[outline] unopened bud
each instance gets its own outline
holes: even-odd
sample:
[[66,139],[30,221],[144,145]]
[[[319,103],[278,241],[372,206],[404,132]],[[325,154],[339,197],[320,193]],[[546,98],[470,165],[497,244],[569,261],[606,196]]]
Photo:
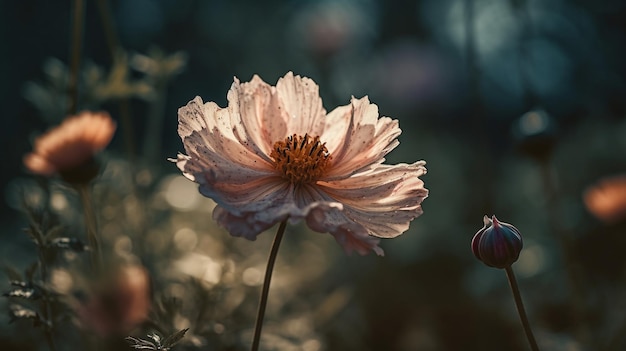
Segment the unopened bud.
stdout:
[[490,220],[486,215],[484,218],[484,227],[477,232],[472,240],[472,251],[477,258],[488,266],[498,268],[504,268],[508,267],[518,259],[523,246],[523,242],[519,230],[512,225],[504,222],[499,222],[494,215]]

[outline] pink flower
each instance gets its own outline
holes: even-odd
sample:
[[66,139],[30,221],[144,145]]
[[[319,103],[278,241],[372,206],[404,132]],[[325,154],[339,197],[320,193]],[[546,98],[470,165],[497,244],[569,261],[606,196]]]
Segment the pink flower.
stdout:
[[136,265],[129,265],[112,270],[111,274],[101,280],[87,300],[77,306],[77,314],[84,326],[92,330],[102,337],[118,334],[126,334],[146,320],[151,307],[150,288],[150,278],[147,271],[144,267]]
[[27,169],[34,173],[48,176],[76,169],[91,161],[94,154],[106,147],[112,139],[117,125],[106,112],[93,112],[85,111],[76,116],[69,117],[56,127],[36,139],[33,152],[25,156],[23,162]]
[[328,113],[323,109],[317,86],[311,79],[293,75],[290,71],[272,87],[255,75],[249,83],[241,83],[236,78],[228,94],[228,108],[221,108],[213,102],[204,103],[199,96],[179,110],[179,134],[182,139],[187,155],[181,154],[174,161],[187,178],[200,184],[199,191],[217,203],[212,217],[233,235],[255,240],[256,236],[273,225],[286,219],[293,223],[304,220],[313,231],[332,234],[347,253],[354,251],[364,255],[371,250],[383,256],[378,238],[393,238],[405,232],[412,220],[422,214],[421,203],[429,194],[418,177],[426,173],[425,161],[410,164],[384,165],[384,156],[399,144],[397,138],[401,131],[396,120],[379,116],[377,106],[370,103],[367,97],[357,99],[353,97],[349,105],[341,106]]

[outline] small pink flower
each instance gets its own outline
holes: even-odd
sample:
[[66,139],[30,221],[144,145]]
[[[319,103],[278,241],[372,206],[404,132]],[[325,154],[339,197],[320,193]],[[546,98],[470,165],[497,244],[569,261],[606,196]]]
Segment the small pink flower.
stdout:
[[588,210],[597,218],[607,223],[613,223],[622,220],[626,217],[626,175],[620,175],[603,179],[585,190],[583,197],[584,203]]
[[150,288],[150,278],[147,271],[144,267],[136,265],[129,265],[117,269],[109,276],[102,279],[85,302],[77,306],[77,314],[84,326],[92,330],[102,337],[118,334],[125,334],[146,320],[151,307]]
[[116,125],[107,112],[94,112],[84,111],[78,115],[67,118],[58,126],[52,129],[35,140],[33,152],[26,155],[23,161],[27,169],[34,173],[49,176],[66,171],[70,171],[90,161],[95,154],[107,146],[111,140],[116,129]]
[[233,235],[253,240],[263,231],[286,219],[293,223],[304,220],[313,231],[331,233],[348,254],[354,250],[363,255],[372,250],[382,256],[378,238],[393,238],[405,232],[412,220],[422,214],[421,202],[429,195],[419,177],[427,172],[423,160],[411,164],[383,165],[385,155],[398,145],[397,137],[401,133],[397,120],[379,116],[377,106],[370,103],[367,97],[357,99],[353,97],[349,105],[341,106],[328,113],[323,109],[317,86],[311,79],[293,75],[290,71],[272,87],[255,75],[249,83],[241,83],[236,78],[228,94],[229,107],[221,108],[213,102],[204,103],[199,96],[179,110],[179,133],[187,154],[179,154],[174,162],[187,178],[200,184],[200,192],[218,203],[212,217]]

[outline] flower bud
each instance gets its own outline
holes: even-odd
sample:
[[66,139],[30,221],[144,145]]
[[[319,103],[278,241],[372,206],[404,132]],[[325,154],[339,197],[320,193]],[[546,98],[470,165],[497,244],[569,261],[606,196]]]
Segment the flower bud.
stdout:
[[472,240],[472,251],[477,258],[488,266],[498,268],[505,268],[516,262],[523,247],[523,242],[519,230],[510,224],[498,221],[494,214],[490,220],[486,215],[484,218],[484,227],[477,232]]

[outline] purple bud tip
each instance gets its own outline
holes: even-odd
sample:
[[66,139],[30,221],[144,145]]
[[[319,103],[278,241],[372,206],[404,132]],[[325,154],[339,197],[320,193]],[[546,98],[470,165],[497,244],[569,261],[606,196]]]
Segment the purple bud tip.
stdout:
[[484,218],[484,227],[475,234],[472,240],[472,251],[477,258],[488,266],[498,268],[505,268],[516,262],[523,247],[523,242],[519,230],[510,224],[498,221],[494,214],[490,220],[486,215]]

